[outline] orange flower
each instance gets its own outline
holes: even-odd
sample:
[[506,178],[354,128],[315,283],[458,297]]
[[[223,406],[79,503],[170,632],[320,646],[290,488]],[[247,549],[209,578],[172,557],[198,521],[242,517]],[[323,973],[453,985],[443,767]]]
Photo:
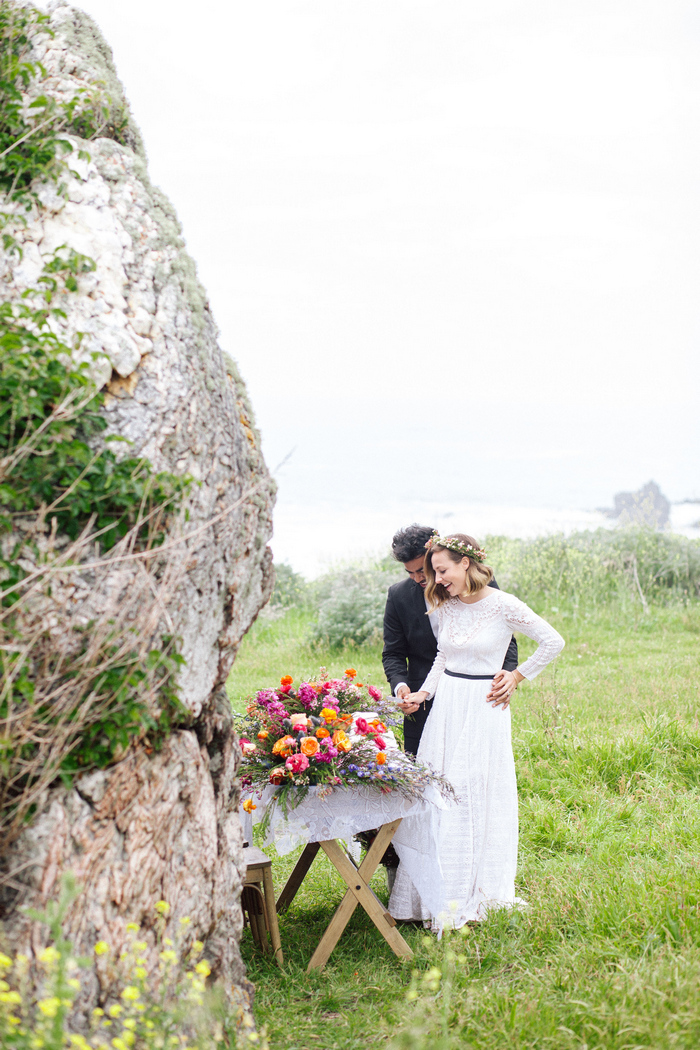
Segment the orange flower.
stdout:
[[319,727],[315,734],[317,738],[322,739],[326,738],[330,736],[330,732],[324,727]]
[[293,677],[288,675],[284,675],[280,680],[282,687],[286,687],[290,686],[293,682]]
[[258,807],[253,803],[252,799],[246,799],[243,803],[243,808],[246,813],[250,813]]
[[386,725],[378,719],[374,719],[370,724],[375,731],[379,733],[386,732],[388,731]]
[[270,733],[266,730],[260,730],[262,731],[258,732],[257,737],[260,740],[264,740],[268,738],[269,734]]
[[337,711],[331,708],[323,708],[320,712],[320,716],[328,723],[335,721],[337,717]]
[[333,733],[332,740],[333,745],[341,752],[348,752],[351,747],[351,743],[346,733],[342,730],[337,730]]
[[353,678],[357,676],[357,672],[354,668],[350,668],[345,670],[345,676],[349,678]]
[[292,754],[293,747],[295,743],[295,739],[290,736],[286,736],[281,738],[274,744],[272,753],[283,757],[287,757]]
[[309,757],[315,754],[319,749],[320,745],[318,741],[315,737],[309,736],[307,737],[303,737],[300,742],[301,753]]
[[377,764],[381,765],[385,764],[386,760],[386,755],[382,752],[378,752],[376,758]]
[[286,776],[286,771],[283,769],[276,769],[271,772],[269,778],[269,782],[274,785],[278,785],[282,783]]

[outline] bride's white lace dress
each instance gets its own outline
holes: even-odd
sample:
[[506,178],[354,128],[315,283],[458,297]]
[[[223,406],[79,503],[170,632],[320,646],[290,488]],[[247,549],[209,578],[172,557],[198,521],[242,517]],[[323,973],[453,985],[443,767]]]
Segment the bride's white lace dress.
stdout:
[[518,842],[518,799],[511,736],[511,710],[485,702],[492,682],[451,677],[443,673],[446,669],[464,674],[493,675],[501,668],[513,630],[521,632],[539,643],[537,651],[518,668],[525,678],[532,679],[563,649],[564,642],[559,633],[515,596],[490,587],[486,597],[470,605],[451,598],[439,608],[438,654],[423,688],[436,698],[423,732],[417,758],[445,774],[454,787],[459,800],[455,806],[404,820],[394,840],[399,856],[403,856],[389,904],[389,912],[397,919],[424,920],[439,932],[445,924],[456,927],[484,918],[489,907],[518,904],[514,887]]

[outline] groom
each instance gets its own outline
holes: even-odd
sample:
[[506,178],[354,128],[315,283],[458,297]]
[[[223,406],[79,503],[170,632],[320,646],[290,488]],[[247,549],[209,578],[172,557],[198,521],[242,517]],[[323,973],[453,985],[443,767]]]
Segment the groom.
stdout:
[[[419,690],[431,668],[437,652],[437,616],[435,612],[428,615],[424,592],[427,582],[423,569],[426,550],[425,545],[435,530],[431,528],[414,524],[396,532],[392,541],[392,552],[395,559],[403,564],[409,577],[389,587],[384,617],[384,645],[382,657],[384,670],[393,694],[402,701],[411,693]],[[397,705],[404,713],[404,747],[406,752],[416,755],[424,725],[434,701],[429,700],[419,706],[404,702]],[[518,665],[517,643],[512,637],[502,668],[513,671]],[[494,579],[488,586],[498,587]]]

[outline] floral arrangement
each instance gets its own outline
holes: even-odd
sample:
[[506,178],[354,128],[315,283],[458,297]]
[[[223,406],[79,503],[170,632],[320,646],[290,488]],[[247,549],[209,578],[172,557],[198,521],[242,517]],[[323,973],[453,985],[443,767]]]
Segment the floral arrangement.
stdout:
[[429,539],[425,544],[425,548],[430,552],[436,547],[450,550],[470,558],[479,563],[483,563],[487,557],[487,553],[484,549],[475,547],[470,544],[463,543],[456,537],[441,537],[437,531],[434,531]]
[[388,725],[396,724],[396,710],[378,688],[358,682],[355,668],[346,669],[344,679],[332,679],[322,667],[319,676],[302,682],[294,689],[291,675],[282,676],[278,688],[258,690],[238,725],[243,753],[242,784],[249,793],[242,806],[248,813],[257,808],[252,796],[271,785],[284,809],[301,801],[310,786],[321,785],[329,788],[363,784],[385,792],[395,790],[411,797],[422,797],[428,784],[434,784],[445,794],[451,794],[451,787],[445,780],[399,751]]

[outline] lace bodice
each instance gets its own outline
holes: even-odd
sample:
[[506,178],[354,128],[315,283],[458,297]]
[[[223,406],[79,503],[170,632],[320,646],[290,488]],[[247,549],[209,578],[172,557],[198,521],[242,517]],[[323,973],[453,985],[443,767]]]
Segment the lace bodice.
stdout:
[[564,647],[564,640],[558,632],[515,596],[489,587],[487,596],[476,603],[466,604],[457,598],[449,599],[438,608],[438,652],[432,668],[421,688],[433,696],[444,668],[462,673],[477,674],[494,674],[501,669],[512,633],[518,631],[538,642],[537,651],[517,669],[530,681],[551,662]]

